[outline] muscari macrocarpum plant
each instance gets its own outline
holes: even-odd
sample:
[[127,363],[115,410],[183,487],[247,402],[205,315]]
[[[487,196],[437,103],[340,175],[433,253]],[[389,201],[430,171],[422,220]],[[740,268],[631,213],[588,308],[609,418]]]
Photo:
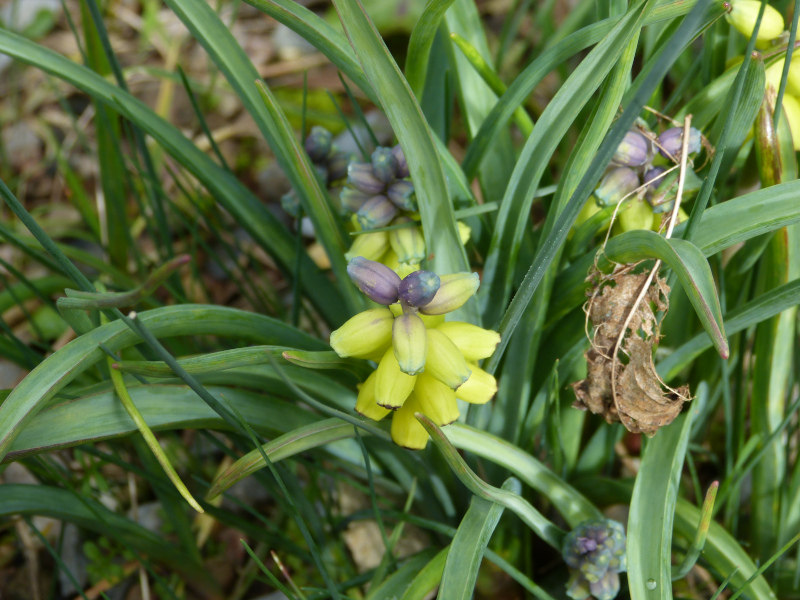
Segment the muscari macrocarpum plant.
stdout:
[[[795,363],[800,245],[796,148],[800,137],[800,86],[792,59],[798,23],[790,2],[698,1],[580,2],[564,21],[546,4],[514,3],[500,31],[488,27],[473,1],[429,2],[412,25],[402,72],[358,0],[333,0],[342,30],[290,0],[250,0],[256,19],[273,18],[307,39],[387,118],[397,139],[355,158],[337,150],[327,130],[292,126],[283,97],[263,81],[221,16],[203,0],[165,0],[250,116],[293,188],[283,203],[291,218],[308,217],[327,261],[312,260],[297,236],[243,183],[215,144],[196,96],[198,84],[180,75],[200,126],[213,140],[208,153],[132,93],[109,36],[114,4],[105,20],[95,0],[80,3],[78,34],[84,53],[79,63],[7,29],[0,29],[0,51],[86,93],[96,112],[93,147],[105,210],[97,210],[68,160],[56,161],[83,222],[65,233],[14,194],[16,172],[0,190],[8,210],[0,224],[4,245],[1,356],[28,374],[0,397],[0,453],[4,465],[18,461],[38,483],[0,485],[0,516],[7,518],[42,515],[77,524],[107,552],[120,547],[161,597],[224,597],[220,582],[203,565],[219,547],[209,543],[217,522],[248,541],[239,565],[290,597],[422,598],[437,588],[440,599],[485,597],[503,582],[506,597],[708,598],[720,587],[757,600],[800,597],[795,579],[800,498]],[[365,520],[377,524],[383,555],[371,566],[357,560],[342,531]],[[269,519],[245,498],[246,517],[219,500],[246,476],[270,492]],[[200,269],[204,259],[222,265],[245,309],[216,305]],[[168,516],[170,533],[148,531],[123,510],[154,498]],[[409,521],[426,530],[418,552],[401,555],[397,544]],[[370,510],[344,513],[339,500],[359,490]],[[12,317],[31,327],[32,339],[5,324]],[[104,258],[75,250],[74,233]],[[243,576],[239,598],[257,589]],[[174,432],[195,429],[202,445]],[[538,86],[551,71],[556,83],[543,92]],[[353,126],[369,128],[353,105]],[[31,520],[17,523],[48,540]],[[539,35],[521,35],[518,24],[528,23]]]

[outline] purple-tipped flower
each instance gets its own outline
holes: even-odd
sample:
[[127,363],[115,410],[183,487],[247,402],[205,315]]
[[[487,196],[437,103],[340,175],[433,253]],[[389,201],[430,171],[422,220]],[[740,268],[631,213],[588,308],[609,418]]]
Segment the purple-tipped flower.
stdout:
[[346,187],[341,190],[340,199],[341,203],[344,208],[354,213],[358,212],[361,208],[373,195],[358,190],[353,188]]
[[373,153],[371,158],[374,175],[383,182],[388,183],[395,179],[397,172],[398,162],[391,149],[384,147],[378,147]]
[[608,518],[583,522],[565,537],[562,549],[562,557],[573,571],[568,584],[567,596],[579,600],[593,596],[599,600],[614,600],[619,590],[619,573],[626,571],[626,540],[623,525]]
[[397,210],[394,204],[390,202],[386,196],[380,195],[376,195],[365,202],[357,212],[357,219],[363,230],[368,230],[386,226],[395,217]]
[[318,126],[314,126],[305,141],[304,147],[312,162],[319,163],[325,159],[331,151],[332,141],[332,134],[325,128]]
[[431,271],[419,270],[411,273],[401,280],[398,288],[400,300],[413,307],[423,307],[429,304],[433,299],[440,287],[440,277]]
[[[680,159],[680,155],[682,147],[683,127],[673,127],[662,132],[658,137],[659,152],[666,158],[674,157],[676,160]],[[688,153],[693,154],[699,152],[701,148],[701,136],[700,131],[692,127],[689,132]]]
[[407,178],[410,174],[405,156],[403,151],[399,144],[392,148],[392,153],[397,161],[397,178]]
[[633,167],[644,165],[647,161],[649,156],[649,141],[642,135],[635,131],[628,131],[613,156],[613,162],[619,165]]
[[348,166],[348,181],[352,186],[361,191],[370,194],[380,194],[384,189],[385,183],[376,177],[373,170],[372,164],[368,163],[351,162]]
[[348,166],[351,161],[351,155],[347,153],[339,151],[335,151],[329,155],[326,162],[326,166],[328,170],[328,182],[338,181],[346,176],[348,171]]
[[663,175],[666,171],[666,167],[655,167],[646,171],[643,177],[643,183],[646,187],[646,196],[648,199],[652,197],[665,178]]
[[613,206],[636,189],[639,185],[639,180],[636,172],[627,167],[618,167],[607,173],[594,193],[601,205],[608,206]]
[[409,180],[395,180],[389,187],[387,193],[390,200],[400,209],[411,211],[416,211],[417,207],[414,184]]
[[398,289],[401,281],[399,276],[390,268],[382,264],[359,256],[350,260],[347,267],[347,273],[359,289],[372,300],[378,304],[389,305],[395,303],[398,299]]

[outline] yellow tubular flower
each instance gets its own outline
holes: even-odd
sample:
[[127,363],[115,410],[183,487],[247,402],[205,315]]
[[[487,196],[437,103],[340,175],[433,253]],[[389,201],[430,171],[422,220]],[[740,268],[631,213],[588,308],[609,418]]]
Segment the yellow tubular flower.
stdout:
[[415,417],[414,413],[419,412],[423,412],[421,403],[414,393],[412,393],[401,408],[396,411],[392,418],[391,431],[392,438],[395,443],[405,448],[415,450],[424,449],[427,444],[428,438],[428,434]]
[[472,372],[469,378],[455,393],[457,398],[473,404],[486,404],[496,393],[498,388],[496,379],[490,374],[475,364],[469,364]]
[[422,313],[430,315],[441,315],[455,310],[463,305],[467,300],[473,296],[479,287],[480,281],[477,273],[457,273],[440,276],[440,287],[432,301],[419,309]]
[[392,327],[394,319],[392,312],[385,308],[376,308],[359,313],[350,319],[338,329],[331,333],[330,345],[340,357],[372,358],[376,352],[383,351],[392,341]]
[[392,341],[395,358],[397,359],[402,372],[411,375],[415,375],[424,371],[427,352],[427,334],[425,324],[417,314],[403,314],[395,319],[392,329]]
[[[445,315],[425,315],[419,312],[418,315],[428,329],[437,328],[445,322]],[[403,309],[398,303],[388,306],[394,316],[399,318],[403,313]]]
[[443,333],[437,329],[429,329],[428,334],[428,354],[426,364],[426,373],[443,383],[452,389],[456,389],[467,381],[470,375],[470,370],[463,355],[452,341]]
[[491,356],[501,340],[499,333],[467,323],[452,321],[438,325],[437,330],[445,334],[458,348],[462,353],[467,361],[475,362]]
[[344,255],[348,261],[356,257],[363,257],[369,260],[378,261],[389,249],[389,239],[386,231],[357,235],[349,251]]
[[395,410],[401,407],[412,391],[416,380],[416,376],[404,374],[401,369],[391,347],[384,355],[379,364],[376,374],[375,392],[377,404],[385,408]]
[[[418,265],[425,257],[425,243],[420,226],[412,226],[389,231],[389,242],[393,251],[397,254],[400,263],[406,263]],[[400,217],[395,220],[393,224],[401,224],[412,223],[411,219],[407,217]]]
[[450,388],[429,375],[422,374],[417,379],[413,393],[421,405],[421,411],[439,426],[447,425],[457,420],[460,414],[456,398],[456,393]]
[[471,229],[468,225],[461,221],[457,221],[457,226],[460,240],[462,245],[466,245],[469,240],[471,236]]
[[374,371],[361,386],[359,391],[355,409],[359,414],[376,421],[380,420],[390,413],[391,411],[380,406],[376,403],[375,387],[377,376]]
[[[761,4],[760,0],[731,0],[731,10],[727,13],[726,18],[731,25],[749,39],[755,27]],[[784,31],[784,21],[780,12],[767,3],[756,39],[761,42],[771,40],[779,36]]]

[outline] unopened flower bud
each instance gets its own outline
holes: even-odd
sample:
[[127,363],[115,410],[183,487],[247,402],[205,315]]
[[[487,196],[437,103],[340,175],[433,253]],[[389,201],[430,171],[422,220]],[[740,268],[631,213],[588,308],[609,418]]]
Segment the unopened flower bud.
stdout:
[[348,172],[348,166],[352,158],[350,154],[340,151],[336,151],[330,154],[326,162],[326,166],[328,170],[328,183],[338,181],[346,176]]
[[401,447],[413,450],[419,450],[424,449],[427,444],[429,437],[425,430],[415,417],[415,413],[424,411],[416,394],[412,392],[407,399],[401,408],[394,413],[391,424],[391,435],[394,442]]
[[371,157],[373,170],[374,175],[383,182],[388,183],[395,179],[397,172],[398,162],[391,149],[384,147],[378,147],[373,153]]
[[647,162],[650,142],[642,135],[635,131],[628,131],[616,151],[612,159],[615,164],[631,167],[641,166]]
[[453,423],[460,416],[455,392],[449,387],[427,374],[421,374],[416,380],[414,393],[421,405],[421,412],[433,421],[437,426],[443,426]]
[[627,209],[619,213],[617,219],[619,228],[623,232],[640,229],[651,229],[654,221],[654,212],[649,203],[643,200],[633,199]]
[[[725,15],[728,22],[743,35],[749,39],[752,35],[760,10],[761,0],[730,0],[731,10]],[[784,31],[784,19],[778,10],[767,4],[756,36],[757,41],[768,41],[777,37]]]
[[403,151],[399,144],[392,148],[392,152],[397,162],[397,172],[396,176],[401,179],[409,176],[410,174],[405,156]]
[[342,206],[350,212],[357,213],[366,202],[374,196],[354,188],[346,187],[341,190],[340,199]]
[[[390,245],[396,254],[399,262],[406,264],[419,264],[425,257],[426,248],[424,239],[421,228],[415,224],[414,225],[393,230],[388,232]],[[400,217],[395,220],[393,224],[413,223],[412,219],[405,217]]]
[[418,270],[411,273],[402,279],[398,288],[400,300],[413,307],[423,307],[429,304],[439,290],[441,281],[439,276],[430,271]]
[[377,376],[374,371],[361,386],[359,391],[355,408],[356,412],[368,418],[378,421],[388,415],[391,411],[380,406],[376,403],[375,387]]
[[605,175],[597,189],[595,190],[594,195],[603,206],[614,206],[639,187],[639,180],[636,172],[627,167],[619,167],[613,169]]
[[600,519],[583,522],[565,536],[562,548],[562,557],[569,567],[574,569],[568,585],[567,595],[574,599],[585,598],[591,595],[600,600],[614,600],[619,590],[619,580],[618,573],[626,571],[626,542],[624,529],[620,523],[609,519]]
[[387,191],[388,197],[398,208],[409,211],[413,211],[417,210],[417,205],[414,184],[409,180],[397,180],[392,182]]
[[457,227],[460,241],[462,245],[466,245],[470,238],[471,234],[471,229],[467,224],[462,221],[457,221]]
[[427,337],[427,331],[421,318],[417,314],[409,313],[395,318],[392,329],[392,340],[393,350],[401,371],[410,375],[417,375],[425,369],[428,344]]
[[384,189],[385,183],[375,176],[372,165],[369,163],[351,162],[348,166],[348,183],[357,189],[368,194],[380,194]]
[[459,349],[467,361],[477,361],[491,356],[501,340],[499,333],[467,323],[454,321],[449,321],[436,328],[446,335]]
[[358,222],[364,230],[368,230],[387,226],[397,213],[397,207],[383,195],[375,195],[364,203],[357,213]]
[[656,166],[646,171],[643,177],[643,183],[646,187],[647,191],[653,191],[660,186],[664,179],[663,175],[666,171],[665,167]]
[[388,233],[384,231],[370,233],[363,233],[355,237],[355,239],[350,249],[344,256],[348,261],[360,256],[372,261],[378,261],[386,252],[389,248]]
[[392,410],[400,408],[412,392],[416,380],[416,376],[403,373],[391,347],[380,361],[377,372],[375,391],[376,401],[380,406]]
[[395,303],[398,299],[398,290],[400,278],[396,273],[383,264],[360,257],[355,257],[348,262],[347,272],[358,288],[373,301],[379,304],[388,305]]
[[471,373],[467,381],[456,390],[456,397],[464,401],[474,404],[485,404],[494,397],[497,392],[498,388],[497,382],[494,376],[479,367],[473,363],[467,363]]
[[331,333],[330,344],[334,351],[341,357],[369,358],[378,351],[386,349],[392,340],[392,332],[394,317],[391,311],[385,308],[376,308],[364,311],[351,318],[340,327]]
[[319,181],[323,187],[327,185],[328,177],[328,172],[327,168],[324,164],[320,164],[312,163],[316,174]]
[[323,127],[318,126],[314,126],[305,141],[304,145],[306,152],[314,163],[320,163],[327,157],[331,150],[332,140],[332,133]]
[[464,357],[452,341],[444,334],[436,329],[429,329],[428,334],[428,354],[426,362],[426,373],[453,389],[457,389],[469,379],[471,372]]
[[[658,136],[658,145],[660,154],[666,158],[673,158],[679,161],[681,152],[683,140],[683,127],[674,127],[666,130]],[[701,136],[700,131],[692,127],[689,134],[689,140],[687,149],[689,154],[693,154],[699,152],[701,148]]]
[[480,283],[478,273],[457,273],[440,276],[440,287],[432,301],[419,310],[424,313],[430,315],[441,315],[455,310],[459,308],[476,293]]

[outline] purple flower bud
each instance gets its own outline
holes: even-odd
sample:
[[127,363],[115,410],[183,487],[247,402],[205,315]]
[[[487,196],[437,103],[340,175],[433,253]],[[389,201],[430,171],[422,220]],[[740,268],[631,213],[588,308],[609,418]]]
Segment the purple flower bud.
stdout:
[[666,178],[662,175],[666,172],[666,167],[655,167],[646,171],[643,177],[643,184],[646,185],[646,196],[649,200]]
[[387,193],[389,198],[398,208],[409,211],[416,211],[417,207],[414,184],[409,180],[395,180],[389,187]]
[[322,162],[330,153],[332,141],[332,133],[320,126],[316,126],[311,129],[310,133],[306,138],[304,146],[307,153],[313,162],[318,163]]
[[395,179],[397,171],[398,163],[390,148],[383,147],[379,147],[372,153],[372,165],[374,175],[383,182],[388,183]]
[[390,202],[386,196],[380,195],[376,195],[365,202],[357,212],[357,218],[359,223],[364,230],[368,230],[382,227],[388,225],[390,221],[394,218],[397,212],[395,205]]
[[440,285],[440,277],[431,271],[419,270],[411,273],[401,280],[399,287],[399,299],[409,305],[415,307],[421,307],[425,306],[431,302],[439,289]]
[[635,131],[628,131],[616,151],[612,160],[617,164],[630,167],[641,166],[647,162],[649,151],[649,141],[642,135]]
[[[683,127],[673,127],[662,132],[658,137],[659,152],[666,158],[670,158],[670,155],[679,161],[682,145],[683,131]],[[700,131],[692,127],[689,134],[688,153],[693,154],[699,152],[701,148],[701,136]]]
[[395,303],[398,299],[398,289],[400,282],[400,277],[388,267],[382,264],[359,256],[350,260],[347,267],[347,273],[359,289],[372,300],[378,304],[389,305]]
[[370,194],[380,194],[384,189],[385,183],[375,176],[372,165],[368,163],[351,162],[348,166],[348,183],[360,191]]
[[636,189],[639,185],[639,180],[636,172],[627,167],[618,167],[607,173],[594,193],[596,197],[603,206],[614,206],[621,200]]
[[369,199],[373,197],[372,194],[365,193],[353,188],[346,187],[341,190],[340,199],[341,203],[344,208],[354,213],[358,212],[361,208]]
[[409,176],[410,174],[405,156],[403,151],[399,144],[392,148],[392,153],[397,161],[397,172],[396,176],[401,179]]
[[328,183],[337,181],[343,178],[347,175],[348,165],[352,159],[350,154],[343,152],[337,151],[330,154],[326,162],[326,166],[328,170]]

